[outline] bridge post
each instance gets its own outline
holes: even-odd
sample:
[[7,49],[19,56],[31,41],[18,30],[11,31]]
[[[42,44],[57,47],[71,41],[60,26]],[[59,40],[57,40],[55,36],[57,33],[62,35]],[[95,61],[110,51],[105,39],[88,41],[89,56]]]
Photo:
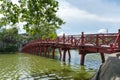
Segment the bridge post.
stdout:
[[61,48],[59,48],[60,60],[61,60],[62,53],[61,52]]
[[65,43],[65,34],[63,34],[63,43]]
[[36,55],[38,54],[38,46],[36,46],[35,56]]
[[41,57],[42,55],[42,47],[40,45],[40,52],[39,53]]
[[48,46],[47,50],[48,54],[48,58],[50,55],[50,51]]
[[84,65],[85,57],[86,53],[81,53],[81,56],[80,65]]
[[37,44],[37,55],[39,55],[39,44]]
[[52,53],[52,57],[54,60],[55,54],[55,47],[53,47],[52,51],[53,49]]
[[37,45],[36,48],[35,55],[37,55],[38,47],[37,49]]
[[32,53],[34,56],[35,49],[34,44],[32,47]]
[[73,36],[71,36],[71,44],[73,44]]
[[35,55],[35,50],[36,52],[35,46],[34,44],[33,49],[33,55]]
[[118,29],[118,34],[120,34],[120,29]]
[[48,47],[44,46],[44,55],[46,58],[46,54],[47,48]]
[[69,48],[68,50],[69,62],[70,62],[71,57],[70,50]]
[[96,52],[99,52],[99,34],[97,34],[96,37]]
[[82,32],[81,39],[81,44],[84,45],[84,32]]
[[36,46],[36,44],[34,47],[34,55],[36,55],[36,49],[37,51]]
[[97,34],[96,37],[96,46],[99,46],[99,34]]
[[58,45],[59,41],[59,37],[57,37],[56,42]]
[[112,53],[114,50],[114,46],[111,42],[110,47]]
[[102,44],[105,44],[106,38],[104,34],[103,33],[102,40]]
[[102,62],[103,64],[105,62],[105,58],[104,53],[100,53]]
[[30,50],[32,55],[33,50],[32,49],[33,49],[31,44],[31,48]]
[[66,53],[67,49],[64,49],[63,56],[63,61],[65,61],[66,57]]
[[120,50],[120,28],[118,31],[118,46]]
[[40,45],[36,44],[36,55],[38,55],[39,46]]

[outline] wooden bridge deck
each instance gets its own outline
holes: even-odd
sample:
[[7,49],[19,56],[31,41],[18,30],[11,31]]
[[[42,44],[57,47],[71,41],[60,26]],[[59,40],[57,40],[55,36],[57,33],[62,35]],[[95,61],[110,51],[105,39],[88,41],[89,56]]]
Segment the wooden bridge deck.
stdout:
[[34,54],[42,54],[43,51],[45,56],[47,56],[45,55],[51,51],[52,53],[52,58],[54,58],[55,54],[55,49],[58,49],[60,54],[60,59],[62,56],[62,50],[63,52],[63,61],[65,61],[66,56],[66,52],[68,52],[69,58],[69,59],[71,58],[70,51],[72,49],[78,50],[78,51],[81,56],[81,63],[79,64],[84,65],[84,63],[85,55],[89,53],[100,53],[101,55],[102,62],[104,62],[105,61],[104,54],[105,53],[109,54],[117,52],[120,52],[120,30],[119,28],[118,33],[114,33],[98,34],[84,34],[83,31],[81,35],[67,35],[63,34],[63,36],[59,36],[55,39],[54,40],[46,39],[42,40],[44,39],[38,39],[30,42],[26,45],[24,47],[22,50],[24,52]]

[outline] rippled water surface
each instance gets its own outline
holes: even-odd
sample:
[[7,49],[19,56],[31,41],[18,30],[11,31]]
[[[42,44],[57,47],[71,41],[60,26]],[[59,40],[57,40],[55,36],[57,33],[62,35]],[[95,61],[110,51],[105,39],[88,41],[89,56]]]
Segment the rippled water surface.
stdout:
[[80,55],[76,54],[74,50],[71,55],[72,56],[70,64],[67,59],[66,57],[66,62],[59,61],[57,56],[56,55],[56,59],[47,58],[33,55],[23,53],[9,54],[0,54],[0,80],[88,80],[94,74],[96,69],[99,68],[100,62],[98,55],[87,55],[86,58],[85,63],[86,67],[83,67],[79,65],[80,61]]

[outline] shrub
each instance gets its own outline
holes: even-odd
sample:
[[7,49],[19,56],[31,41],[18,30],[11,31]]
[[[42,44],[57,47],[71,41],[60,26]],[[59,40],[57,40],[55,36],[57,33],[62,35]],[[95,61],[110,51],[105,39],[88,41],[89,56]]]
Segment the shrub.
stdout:
[[8,45],[7,45],[5,49],[5,52],[16,52],[18,48],[17,47],[16,45],[12,44]]

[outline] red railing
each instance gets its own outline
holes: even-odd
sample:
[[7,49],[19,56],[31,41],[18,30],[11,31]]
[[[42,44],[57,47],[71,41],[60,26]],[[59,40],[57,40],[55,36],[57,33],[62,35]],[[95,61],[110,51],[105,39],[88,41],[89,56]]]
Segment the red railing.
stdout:
[[[23,47],[22,51],[28,53],[32,53],[30,54],[34,53],[36,54],[44,52],[44,53],[46,57],[47,51],[49,54],[50,50],[49,52],[48,48],[51,48],[51,50],[53,58],[54,58],[55,53],[55,49],[58,49],[60,54],[60,58],[62,56],[61,54],[61,50],[65,51],[63,53],[63,60],[65,60],[65,55],[68,50],[69,57],[70,55],[70,49],[78,49],[79,53],[80,54],[82,55],[81,62],[82,62],[81,64],[85,63],[84,62],[84,58],[85,54],[93,52],[91,53],[101,53],[102,59],[104,59],[103,57],[103,53],[108,53],[119,52],[120,50],[120,28],[118,32],[119,33],[113,33],[97,34],[84,34],[84,32],[81,33],[81,35],[67,35],[63,34],[63,36],[59,36],[55,39],[54,40],[48,39],[38,39],[30,42],[26,45]],[[104,61],[105,60],[101,61],[104,62]]]

